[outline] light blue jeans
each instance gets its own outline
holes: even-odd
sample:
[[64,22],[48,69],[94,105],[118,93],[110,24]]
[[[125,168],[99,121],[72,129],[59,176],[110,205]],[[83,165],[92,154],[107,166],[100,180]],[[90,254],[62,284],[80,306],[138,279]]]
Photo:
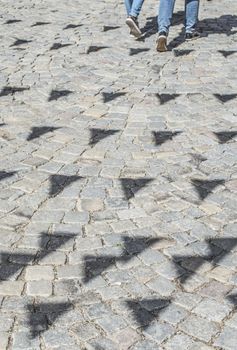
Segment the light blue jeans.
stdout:
[[[159,12],[158,19],[158,24],[159,32],[165,31],[164,32],[168,33],[171,22],[172,17],[175,3],[175,0],[160,0]],[[199,1],[200,0],[185,0],[185,29],[186,33],[192,33],[195,29],[198,21]]]
[[139,14],[141,10],[144,0],[125,0],[125,4],[128,16],[138,17]]

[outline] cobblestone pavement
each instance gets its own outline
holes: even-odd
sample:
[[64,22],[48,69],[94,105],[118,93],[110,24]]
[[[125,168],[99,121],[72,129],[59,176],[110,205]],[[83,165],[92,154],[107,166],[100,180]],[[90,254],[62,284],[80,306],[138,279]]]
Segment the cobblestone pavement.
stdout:
[[200,26],[204,36],[198,41],[184,43],[182,33],[183,1],[177,1],[174,23],[170,33],[170,51],[159,55],[155,50],[155,16],[159,3],[146,0],[140,22],[145,31],[143,40],[136,41],[128,36],[123,1],[51,0],[1,0],[0,81],[0,135],[1,155],[0,178],[0,349],[135,350],[186,350],[237,349],[237,245],[236,222],[237,158],[236,154],[237,72],[237,5],[233,0],[201,1]]

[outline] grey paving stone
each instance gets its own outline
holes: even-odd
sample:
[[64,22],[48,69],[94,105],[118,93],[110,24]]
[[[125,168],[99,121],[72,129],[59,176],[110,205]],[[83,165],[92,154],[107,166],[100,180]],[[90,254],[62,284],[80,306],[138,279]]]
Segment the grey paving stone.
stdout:
[[149,326],[149,327],[145,332],[145,333],[159,344],[160,344],[169,337],[173,334],[174,334],[175,330],[172,326],[166,323],[162,324],[163,323],[154,322],[154,323]]
[[223,348],[223,349],[234,350],[236,346],[236,329],[228,327],[226,327],[221,333],[220,335],[215,342],[214,345]]
[[191,315],[182,322],[179,326],[180,330],[188,334],[205,342],[209,342],[212,337],[218,333],[219,329],[219,327],[213,322],[208,321],[205,319],[198,317],[194,315]]
[[221,322],[231,311],[231,307],[226,304],[222,302],[222,303],[214,301],[215,300],[203,299],[197,306],[193,311],[197,314],[210,320],[216,322]]

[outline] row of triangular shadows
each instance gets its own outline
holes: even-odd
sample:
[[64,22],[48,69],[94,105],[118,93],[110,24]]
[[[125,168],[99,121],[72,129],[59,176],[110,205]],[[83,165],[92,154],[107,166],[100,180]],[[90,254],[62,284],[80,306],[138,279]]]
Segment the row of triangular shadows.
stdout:
[[[4,86],[6,87],[3,87],[0,93],[0,97],[8,96],[9,95],[13,95],[20,92],[23,92],[30,89],[29,87]],[[51,91],[49,96],[48,98],[48,102],[55,101],[56,101],[60,98],[65,97],[71,94],[73,94],[73,91],[69,90],[56,90],[56,89]],[[106,103],[110,102],[122,96],[126,96],[126,92],[102,92],[103,102]],[[166,104],[166,103],[176,99],[177,97],[181,96],[181,94],[177,94],[161,93],[163,94],[156,93],[158,94],[155,94],[159,101],[161,105]],[[213,94],[221,103],[225,103],[230,101],[236,98],[237,97],[237,93],[232,93],[234,94]],[[58,44],[55,44],[55,47],[52,49],[56,49]],[[184,94],[187,95],[192,95],[190,94]]]
[[[93,146],[102,140],[108,137],[116,134],[121,131],[117,129],[108,129],[90,128],[90,137],[89,146]],[[168,141],[173,140],[174,137],[182,133],[182,131],[169,131],[163,130],[165,131],[154,131],[152,132],[155,144],[159,146],[163,144]],[[31,141],[40,137],[46,134],[60,129],[60,127],[46,126],[40,126],[38,127],[32,127],[31,132],[27,138],[27,141]],[[223,144],[234,139],[237,135],[237,131],[228,131],[212,132],[218,139],[219,143]],[[6,126],[6,124],[1,122],[0,127]]]
[[[159,241],[164,239],[162,237],[156,238],[123,236],[122,253],[118,256],[98,256],[88,255],[84,257],[84,283],[88,282],[102,273],[108,268],[117,262],[122,262],[126,263]],[[77,235],[63,235],[62,233],[51,235],[43,232],[41,236],[40,248],[37,254],[1,253],[1,259],[0,276],[1,280],[6,280],[11,276],[17,273],[20,274],[23,269],[30,264],[35,264],[59,248],[70,240],[74,239]],[[180,282],[185,283],[201,266],[207,262],[211,263],[214,267],[229,254],[231,250],[237,246],[237,238],[228,237],[226,238],[220,238],[210,239],[206,241],[210,252],[206,255],[200,256],[174,256],[173,259]],[[42,303],[36,307],[29,306],[31,332],[33,337],[37,336],[39,332],[45,331],[60,315],[72,308],[72,303],[46,304]],[[158,315],[160,310],[169,305],[172,300],[162,299],[143,299],[141,300],[127,300],[127,304],[133,311],[136,320],[145,330]],[[237,295],[231,295],[227,297],[237,307]],[[192,268],[190,269],[186,266],[191,263]],[[184,268],[189,269],[186,273]]]
[[[173,259],[174,264],[177,271],[178,279],[181,283],[185,283],[201,266],[207,262],[211,263],[214,269],[221,260],[225,258],[237,245],[237,238],[230,237],[226,238],[218,238],[206,240],[210,253],[203,256],[174,256]],[[117,262],[126,262],[130,260],[163,238],[154,239],[154,238],[149,240],[147,237],[138,237],[134,239],[130,237],[123,237],[123,252],[121,256],[93,256],[91,255],[85,256],[84,265],[84,275],[85,273],[84,282],[86,283],[98,276],[111,266]],[[168,299],[144,299],[140,300],[126,300],[127,304],[132,311],[136,320],[141,327],[145,329],[149,326],[152,321],[158,317],[159,312],[170,304],[172,300]],[[226,297],[237,307],[237,295],[230,295]],[[190,270],[187,266],[188,262],[192,267]],[[188,270],[186,272],[184,268]]]
[[[64,189],[70,185],[75,182],[83,179],[83,177],[76,175],[70,175],[72,176],[56,174],[50,176],[49,180],[51,185],[49,193],[50,197],[54,197],[61,193]],[[133,198],[138,191],[145,187],[155,179],[151,178],[134,178],[136,179],[128,178],[119,178],[126,200]],[[196,179],[191,179],[191,182],[195,189],[198,194],[200,200],[203,200],[210,195],[215,188],[221,185],[225,185],[225,180],[221,179],[210,180]],[[0,181],[14,176],[17,173],[15,172],[0,171]]]
[[[82,24],[74,24],[72,23],[67,25],[63,28],[64,30],[71,29],[75,29],[80,27],[84,25]],[[120,26],[113,26],[105,25],[103,28],[103,32],[105,32],[113,30],[120,28]],[[51,24],[51,22],[38,21],[31,25],[31,27],[33,27],[47,25]],[[11,20],[7,20],[4,24],[12,24],[22,22],[22,20],[18,19],[9,19]]]

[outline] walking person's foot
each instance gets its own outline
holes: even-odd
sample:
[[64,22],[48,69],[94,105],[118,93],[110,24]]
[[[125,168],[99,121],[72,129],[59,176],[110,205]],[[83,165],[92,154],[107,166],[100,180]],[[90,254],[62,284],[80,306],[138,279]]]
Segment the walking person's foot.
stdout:
[[130,29],[130,35],[136,38],[137,38],[141,37],[142,33],[139,27],[139,25],[136,17],[130,16],[126,19],[126,23]]
[[167,50],[167,33],[164,31],[160,31],[162,32],[159,32],[158,38],[156,42],[157,46],[156,45],[156,50],[159,52],[166,52]]
[[188,41],[195,40],[201,37],[200,33],[197,31],[196,31],[189,33],[189,32],[185,34],[185,40]]

